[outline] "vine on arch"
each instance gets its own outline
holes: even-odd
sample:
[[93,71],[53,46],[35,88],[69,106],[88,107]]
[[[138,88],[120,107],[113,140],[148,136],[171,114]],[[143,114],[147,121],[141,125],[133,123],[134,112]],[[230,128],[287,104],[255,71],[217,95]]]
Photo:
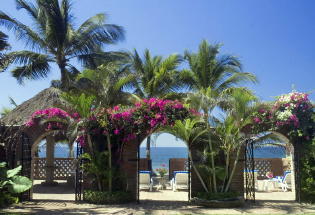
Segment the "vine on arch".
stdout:
[[290,140],[297,139],[303,140],[303,143],[307,142],[311,142],[314,137],[315,126],[314,125],[314,105],[310,101],[306,93],[293,92],[279,96],[275,102],[271,104],[262,104],[258,109],[258,111],[254,112],[253,115],[252,133],[257,133],[270,130],[279,132],[288,137]]
[[54,130],[65,129],[69,124],[71,120],[80,123],[80,128],[81,132],[77,139],[82,145],[85,145],[86,139],[86,134],[97,135],[109,135],[123,143],[132,141],[138,136],[144,137],[148,135],[163,126],[169,126],[174,124],[176,120],[181,120],[186,118],[199,116],[200,114],[196,111],[187,107],[178,101],[166,100],[155,98],[151,98],[149,99],[145,99],[137,103],[132,107],[125,108],[121,106],[116,106],[112,108],[100,108],[92,110],[91,118],[85,119],[80,118],[79,113],[70,113],[58,108],[51,108],[35,111],[32,115],[29,121],[26,122],[26,126],[30,127],[44,123],[47,131]]
[[89,126],[90,130],[95,133],[103,133],[105,134],[110,133],[123,142],[128,142],[134,140],[138,135],[142,138],[154,132],[162,126],[169,126],[174,124],[176,120],[181,120],[198,114],[195,110],[187,108],[181,103],[177,101],[166,100],[155,98],[151,98],[147,100],[145,99],[140,102],[136,103],[134,107],[124,109],[120,106],[116,106],[113,108],[98,110],[95,115]]

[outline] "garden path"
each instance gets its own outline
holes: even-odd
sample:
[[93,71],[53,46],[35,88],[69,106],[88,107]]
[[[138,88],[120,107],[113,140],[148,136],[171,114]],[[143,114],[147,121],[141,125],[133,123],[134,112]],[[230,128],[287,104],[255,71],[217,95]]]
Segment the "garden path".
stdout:
[[43,180],[34,180],[33,185],[33,198],[31,199],[38,200],[67,200],[74,201],[75,199],[75,194],[74,185],[70,185],[64,180],[57,180],[55,181],[59,183],[58,184],[57,186],[45,186],[40,184],[45,181]]
[[35,201],[18,204],[4,210],[2,212],[21,213],[28,213],[44,215],[60,214],[118,214],[139,215],[150,214],[154,215],[171,214],[285,214],[289,213],[292,214],[315,213],[315,205],[300,204],[290,201],[259,201],[255,204],[248,204],[242,208],[226,209],[209,209],[201,207],[189,205],[187,202],[175,201],[157,201],[143,200],[140,205],[135,203],[118,205],[109,205],[77,204],[72,201]]
[[140,194],[140,201],[146,200],[150,200],[167,201],[188,201],[188,192],[186,191],[177,191],[175,192],[169,189],[167,190],[155,190],[151,192],[147,191],[141,191]]

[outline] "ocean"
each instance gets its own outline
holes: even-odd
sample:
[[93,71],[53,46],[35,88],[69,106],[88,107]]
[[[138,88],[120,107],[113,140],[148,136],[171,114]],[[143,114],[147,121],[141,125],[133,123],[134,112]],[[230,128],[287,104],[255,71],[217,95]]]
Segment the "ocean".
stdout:
[[[152,146],[151,149],[152,168],[155,169],[161,167],[161,165],[165,164],[167,169],[170,158],[187,158],[188,156],[187,147],[158,147]],[[285,149],[278,147],[267,147],[254,150],[254,158],[282,158],[286,157]],[[67,145],[61,144],[57,144],[55,148],[55,157],[64,158],[68,157],[69,151]],[[45,145],[41,145],[39,153],[39,157],[45,157],[46,152]],[[140,147],[140,157],[145,159],[145,147]],[[74,150],[76,153],[76,148]]]

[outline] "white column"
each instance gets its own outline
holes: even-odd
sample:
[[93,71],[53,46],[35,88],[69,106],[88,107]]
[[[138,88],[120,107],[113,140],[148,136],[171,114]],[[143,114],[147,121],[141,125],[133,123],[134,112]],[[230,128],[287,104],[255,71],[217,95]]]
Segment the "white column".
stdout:
[[55,141],[53,136],[47,136],[46,139],[46,179],[45,184],[54,184],[54,180],[53,182],[54,176],[54,151]]

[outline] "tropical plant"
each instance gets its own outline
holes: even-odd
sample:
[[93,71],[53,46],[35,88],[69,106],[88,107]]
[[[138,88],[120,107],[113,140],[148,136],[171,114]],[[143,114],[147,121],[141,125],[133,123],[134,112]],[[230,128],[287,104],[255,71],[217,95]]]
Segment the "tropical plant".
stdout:
[[84,190],[84,200],[89,203],[96,204],[117,204],[131,202],[133,199],[132,193],[130,192],[121,191],[111,192],[106,192],[90,190]]
[[[225,55],[219,56],[219,51],[220,45],[210,45],[207,41],[203,40],[200,45],[197,53],[193,53],[186,51],[184,56],[189,65],[189,69],[183,70],[180,75],[180,82],[194,93],[189,95],[187,101],[198,110],[203,112],[208,131],[210,131],[210,122],[212,119],[212,112],[215,107],[224,107],[226,98],[228,96],[233,92],[234,87],[243,82],[256,82],[255,76],[249,73],[242,72],[242,67],[241,63],[237,57],[230,55]],[[211,153],[210,155],[211,159],[213,191],[217,193],[215,162],[215,149],[211,141],[210,133],[208,133],[209,146]]]
[[3,198],[10,198],[12,194],[13,195],[18,194],[24,192],[28,190],[32,187],[32,181],[26,177],[25,176],[21,176],[17,175],[21,172],[22,166],[19,166],[13,169],[9,169],[9,171],[6,167],[6,163],[1,161],[0,166],[0,203],[2,203],[6,200]]
[[127,90],[131,87],[130,83],[134,77],[127,70],[123,65],[118,62],[109,62],[98,66],[96,69],[87,69],[78,75],[76,85],[76,89],[87,94],[93,95],[95,97],[95,101],[98,107],[106,108],[113,107],[120,104],[125,105],[129,104],[128,98],[130,97],[130,94],[124,92],[123,90]]
[[186,51],[184,56],[187,61],[189,65],[189,69],[181,71],[181,79],[190,90],[196,91],[210,87],[213,91],[220,92],[232,87],[248,81],[256,82],[256,77],[250,73],[242,72],[242,67],[241,63],[237,57],[230,55],[225,55],[219,56],[219,50],[222,45],[210,45],[207,41],[203,40],[200,45],[197,53],[193,53]]
[[[213,190],[213,175],[215,175],[216,179],[216,181],[222,181],[224,180],[225,170],[223,166],[217,165],[215,165],[214,169],[212,166],[213,149],[212,152],[209,148],[209,145],[206,145],[203,149],[202,151],[198,151],[198,157],[201,157],[200,162],[196,165],[199,171],[201,176],[205,182],[205,183],[208,188],[210,193],[214,193]],[[215,172],[214,174],[213,172],[213,168]],[[218,149],[216,149],[217,153]]]
[[247,125],[251,124],[251,114],[254,110],[254,102],[256,101],[256,97],[249,91],[240,89],[233,91],[230,98],[229,105],[229,110],[225,114],[224,118],[218,121],[212,133],[214,137],[213,139],[216,141],[220,149],[224,154],[225,166],[224,164],[225,172],[224,177],[222,185],[221,192],[228,192],[237,166],[240,155],[241,150],[248,138],[243,132],[243,130]]
[[[186,100],[190,105],[192,107],[203,112],[203,118],[206,124],[207,130],[209,131],[208,134],[208,141],[209,151],[210,151],[207,155],[210,159],[208,164],[211,166],[210,175],[212,175],[212,180],[209,179],[209,184],[211,180],[214,186],[210,188],[215,192],[217,192],[216,178],[215,156],[217,152],[216,148],[213,145],[211,138],[210,130],[211,124],[210,122],[214,119],[211,114],[214,108],[221,104],[224,100],[224,92],[219,93],[216,91],[211,89],[211,87],[206,87],[208,88],[203,88],[198,91],[197,92],[188,94]],[[208,169],[209,168],[204,168],[204,170]]]
[[3,117],[10,113],[12,110],[12,109],[7,107],[3,107],[0,112],[1,117]]
[[[7,107],[3,107],[0,112],[1,117],[3,117],[8,114],[12,111],[12,108]],[[10,104],[15,108],[18,106],[16,102],[14,101],[12,97],[9,97]]]
[[200,144],[205,141],[204,136],[207,132],[207,131],[204,126],[202,121],[195,119],[186,119],[183,121],[177,120],[173,126],[169,126],[165,128],[165,132],[167,132],[181,139],[187,145],[189,158],[190,158],[192,168],[193,168],[205,191],[209,192],[208,188],[205,183],[204,180],[200,174],[198,169],[194,162],[194,159],[191,152],[191,147],[195,144]]
[[[152,56],[149,50],[145,49],[143,58],[142,59],[136,50],[132,53],[130,53],[130,68],[134,76],[134,80],[131,83],[134,89],[133,94],[142,99],[148,99],[153,97],[160,98],[174,98],[176,95],[176,91],[179,87],[178,83],[177,78],[179,74],[178,67],[182,61],[181,57],[177,54],[173,54],[164,59],[160,56]],[[147,136],[146,155],[149,160],[150,158],[150,152],[151,136]]]
[[6,67],[7,60],[8,60],[5,54],[1,53],[4,51],[10,48],[10,47],[7,41],[8,37],[7,35],[0,31],[0,72],[2,72]]
[[108,166],[108,152],[105,151],[101,152],[95,151],[93,148],[93,153],[84,153],[81,158],[85,160],[84,165],[83,163],[83,168],[86,172],[86,173],[95,177],[98,190],[100,191],[104,191],[108,184],[108,180],[111,175],[110,171],[108,168],[104,168],[104,166]]
[[73,59],[77,59],[84,64],[90,62],[91,58],[108,58],[114,54],[101,52],[101,49],[104,44],[111,44],[115,43],[123,38],[124,34],[122,27],[115,25],[106,23],[106,14],[98,14],[88,19],[75,30],[74,16],[71,12],[71,4],[69,0],[37,0],[33,3],[22,0],[15,0],[18,9],[24,9],[32,19],[34,28],[26,25],[2,11],[0,11],[0,24],[9,30],[13,30],[16,35],[18,40],[22,40],[31,50],[16,51],[7,53],[12,63],[21,65],[16,67],[11,71],[14,77],[21,83],[26,79],[36,79],[45,78],[51,70],[50,63],[56,63],[59,67],[61,78],[61,88],[67,88],[72,77],[80,72],[69,62]]

